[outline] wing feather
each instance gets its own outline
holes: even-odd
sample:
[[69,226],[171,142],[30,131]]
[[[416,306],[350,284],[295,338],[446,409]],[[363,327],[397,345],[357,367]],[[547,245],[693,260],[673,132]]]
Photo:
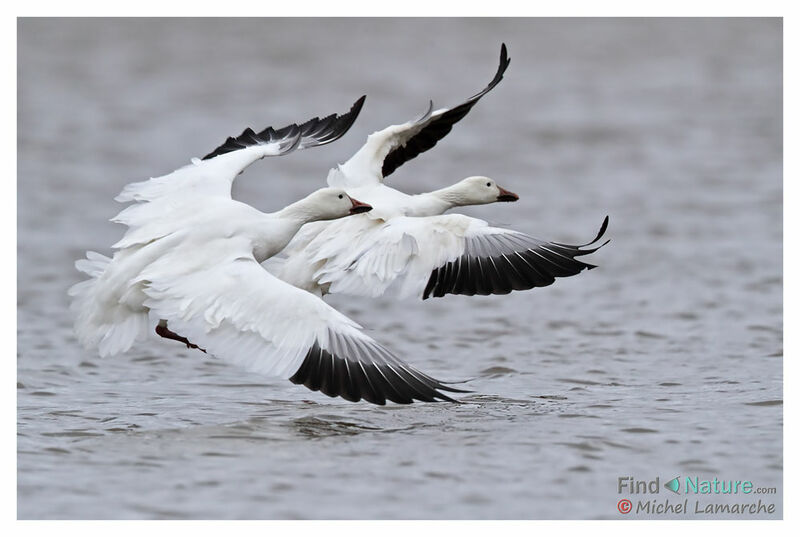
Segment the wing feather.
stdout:
[[409,138],[402,140],[386,155],[382,167],[382,177],[387,177],[401,165],[433,147],[450,132],[455,124],[466,116],[475,104],[501,81],[504,73],[510,63],[505,44],[502,44],[498,69],[493,79],[485,88],[454,108],[441,110],[434,114],[419,128],[411,129]]
[[367,96],[363,96],[354,103],[349,112],[341,115],[333,114],[321,119],[317,117],[311,119],[300,125],[292,124],[277,130],[269,127],[256,134],[249,126],[237,137],[230,137],[222,144],[201,159],[206,160],[251,146],[256,145],[284,144],[283,154],[294,149],[303,149],[327,144],[336,140],[345,134],[355,121]]
[[190,164],[163,176],[128,184],[115,199],[120,202],[138,201],[143,202],[169,197],[174,195],[184,199],[196,195],[230,197],[232,182],[250,165],[263,157],[284,155],[298,149],[305,149],[333,142],[346,133],[355,121],[364,103],[365,95],[358,99],[347,113],[340,115],[333,114],[322,119],[314,118],[300,125],[292,124],[276,130],[270,126],[258,133],[247,127],[238,137],[230,137],[221,145],[201,159],[193,159]]
[[402,404],[415,401],[453,400],[442,391],[459,391],[421,373],[403,362],[360,330],[359,326],[312,294],[294,287],[276,278],[263,269],[246,249],[246,242],[228,238],[223,244],[209,244],[205,250],[178,248],[151,264],[139,277],[147,294],[146,306],[168,323],[169,328],[214,356],[263,374],[282,377],[333,397],[339,396],[352,401],[363,399],[376,404],[384,404],[388,399]]
[[[433,269],[422,294],[423,299],[451,294],[475,295],[506,294],[514,290],[523,290],[550,285],[558,278],[576,275],[585,269],[589,270],[596,267],[575,258],[592,253],[607,243],[588,249],[582,248],[597,242],[603,235],[609,222],[606,217],[599,233],[593,241],[582,246],[575,246],[543,241],[518,232],[490,227],[476,227],[464,237],[466,245],[463,254]],[[464,263],[472,263],[480,269],[480,276],[474,272],[467,278],[458,277],[453,268]]]
[[[424,299],[452,294],[473,295],[506,294],[514,290],[523,290],[550,285],[558,278],[571,276],[596,266],[575,258],[592,253],[602,246],[585,248],[601,239],[607,227],[607,216],[595,241],[579,246],[543,241],[517,231],[490,226],[484,221],[456,214],[425,217],[398,217],[385,222],[362,222],[355,233],[345,233],[336,225],[329,226],[305,243],[303,249],[291,252],[288,267],[307,265],[317,268],[312,277],[316,285],[328,292],[376,297],[386,294],[401,297],[420,296]],[[291,281],[292,274],[286,271],[278,275]]]
[[351,188],[379,183],[404,163],[433,147],[450,132],[455,124],[465,117],[478,101],[500,82],[510,62],[505,44],[502,44],[498,68],[494,77],[486,87],[462,103],[450,109],[444,108],[432,112],[432,102],[427,112],[418,119],[401,124],[390,126],[369,136],[364,146],[345,163],[332,170],[328,177],[328,186],[347,187]]

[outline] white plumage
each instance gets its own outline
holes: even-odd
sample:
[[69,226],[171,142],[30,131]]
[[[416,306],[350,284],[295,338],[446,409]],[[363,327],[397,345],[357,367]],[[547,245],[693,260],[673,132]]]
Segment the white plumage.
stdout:
[[[490,226],[485,221],[456,214],[442,215],[454,207],[518,200],[517,195],[500,187],[493,180],[482,176],[469,177],[449,187],[418,195],[408,195],[384,184],[384,179],[403,163],[431,148],[450,131],[453,125],[464,117],[478,101],[499,83],[510,61],[503,44],[497,73],[486,88],[456,107],[432,111],[432,103],[423,117],[398,125],[393,125],[368,136],[366,143],[346,162],[332,169],[327,178],[329,186],[342,188],[373,206],[373,211],[355,218],[306,225],[295,237],[280,257],[271,259],[265,266],[283,280],[321,296],[327,293],[342,293],[374,297],[389,294],[398,297],[419,296],[425,298],[447,294],[498,294],[548,285],[557,277],[573,275],[593,266],[573,259],[595,250],[581,250],[575,246],[547,243],[515,231]],[[440,273],[444,268],[466,256],[457,266],[465,271]],[[475,272],[465,269],[477,264]],[[477,245],[483,245],[478,255]],[[517,250],[507,247],[513,243]],[[513,253],[511,258],[501,256]]]
[[257,134],[247,129],[240,137],[231,138],[205,158],[165,176],[127,185],[116,199],[136,202],[113,219],[129,227],[112,258],[91,252],[75,266],[91,278],[69,289],[76,317],[75,328],[80,342],[107,357],[123,352],[155,328],[157,333],[259,373],[282,377],[327,394],[355,401],[363,398],[373,403],[450,400],[438,390],[456,391],[406,365],[364,333],[358,325],[311,294],[287,284],[265,271],[259,264],[285,247],[303,224],[368,211],[370,207],[349,197],[342,188],[324,188],[275,213],[264,213],[230,198],[231,182],[254,160],[332,141],[346,132],[360,109],[363,97],[349,113],[278,130],[267,129]]

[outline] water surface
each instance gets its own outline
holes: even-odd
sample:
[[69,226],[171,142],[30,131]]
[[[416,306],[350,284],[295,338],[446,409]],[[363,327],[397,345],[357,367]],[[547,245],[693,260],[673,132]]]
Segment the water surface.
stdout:
[[[18,326],[18,517],[23,518],[618,518],[618,476],[744,479],[779,490],[762,498],[782,513],[782,63],[780,22],[765,20],[226,20],[21,20],[19,27]],[[102,360],[79,347],[72,333],[65,289],[80,279],[71,264],[89,248],[108,254],[123,229],[107,221],[121,208],[112,199],[127,182],[169,172],[249,126],[260,129],[345,110],[365,92],[367,103],[350,133],[332,145],[254,164],[235,184],[234,197],[272,211],[321,186],[329,166],[350,156],[371,131],[421,115],[429,100],[449,106],[481,89],[494,73],[501,41],[508,44],[512,62],[504,80],[436,147],[393,173],[391,184],[410,193],[439,188],[468,175],[487,174],[522,197],[518,203],[467,209],[467,213],[550,240],[586,242],[609,213],[612,243],[592,257],[600,268],[542,289],[496,297],[457,297],[407,302],[332,297],[331,302],[408,361],[440,379],[471,379],[461,404],[369,405],[328,398],[284,381],[262,378],[156,337],[123,356]]]

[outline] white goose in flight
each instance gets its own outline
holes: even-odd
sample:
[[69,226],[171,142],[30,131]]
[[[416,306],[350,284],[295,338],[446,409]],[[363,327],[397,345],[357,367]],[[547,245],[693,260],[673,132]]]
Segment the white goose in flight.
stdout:
[[231,182],[256,159],[331,142],[346,133],[361,108],[363,97],[344,115],[311,120],[305,124],[255,133],[248,129],[238,138],[231,138],[209,155],[169,174],[124,187],[118,201],[136,201],[112,220],[130,227],[116,245],[113,259],[91,251],[75,266],[91,278],[70,288],[77,336],[86,347],[96,348],[102,357],[124,352],[154,327],[157,334],[266,375],[279,376],[331,396],[374,403],[450,400],[442,391],[459,392],[404,363],[362,331],[361,327],[311,294],[290,285],[271,275],[259,264],[282,249],[303,224],[368,211],[371,207],[348,196],[342,188],[323,188],[277,212],[266,214],[230,198]]
[[501,81],[510,61],[503,43],[498,68],[494,77],[484,89],[456,107],[432,111],[432,103],[423,117],[403,124],[390,126],[369,136],[364,146],[346,162],[329,171],[328,186],[343,188],[374,207],[369,214],[332,222],[320,222],[304,226],[280,257],[271,259],[265,266],[284,281],[319,295],[338,293],[375,297],[387,294],[400,297],[418,296],[424,299],[452,294],[475,295],[502,294],[549,285],[558,277],[570,276],[594,267],[575,258],[597,250],[583,248],[599,240],[607,227],[607,218],[594,242],[579,246],[543,241],[517,231],[490,226],[486,221],[457,214],[442,215],[453,207],[517,200],[517,195],[502,188],[489,178],[481,176],[470,177],[444,189],[417,195],[408,195],[384,184],[384,179],[405,162],[434,146],[468,113],[477,102]]

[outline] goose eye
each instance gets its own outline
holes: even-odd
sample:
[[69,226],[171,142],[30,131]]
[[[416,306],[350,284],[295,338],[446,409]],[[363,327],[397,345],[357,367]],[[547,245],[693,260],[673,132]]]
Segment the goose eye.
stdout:
[[343,199],[343,195],[341,194],[339,194],[338,197],[339,199]]

